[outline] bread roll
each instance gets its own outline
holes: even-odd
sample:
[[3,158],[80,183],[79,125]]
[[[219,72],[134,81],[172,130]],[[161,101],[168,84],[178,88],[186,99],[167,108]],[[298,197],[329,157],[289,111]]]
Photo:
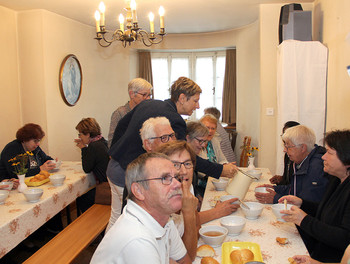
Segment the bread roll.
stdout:
[[39,174],[45,176],[47,179],[50,175],[50,173],[44,170],[42,170],[42,172],[41,170]]
[[242,249],[238,250],[235,250],[231,252],[230,257],[232,264],[245,264],[246,262],[253,261],[254,259],[254,255],[252,251],[248,249]]
[[204,257],[203,259],[202,257],[201,264],[220,264],[218,261],[211,257]]
[[207,245],[201,245],[201,246],[197,248],[197,256],[200,257],[213,257],[215,255],[215,251],[211,246]]
[[297,263],[294,259],[290,257],[289,259],[288,257],[288,261],[291,263],[289,264],[297,264]]

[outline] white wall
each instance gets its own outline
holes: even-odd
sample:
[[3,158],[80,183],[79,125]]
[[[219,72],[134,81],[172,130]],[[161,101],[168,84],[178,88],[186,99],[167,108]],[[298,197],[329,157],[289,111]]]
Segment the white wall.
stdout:
[[[16,32],[18,26],[18,63],[8,71],[16,77],[7,77],[7,82],[19,80],[19,92],[15,90],[10,92],[11,103],[17,111],[13,111],[15,124],[9,127],[7,135],[0,139],[0,146],[1,150],[9,141],[15,138],[15,131],[25,123],[32,122],[40,124],[46,133],[42,146],[47,153],[63,160],[80,160],[80,150],[74,145],[73,140],[78,136],[74,126],[84,117],[95,117],[101,126],[103,135],[107,137],[109,126],[110,116],[117,106],[124,104],[128,99],[127,84],[136,72],[129,74],[129,50],[117,45],[109,49],[100,48],[94,38],[94,28],[44,10],[36,10],[17,13],[6,9],[12,19],[5,19],[12,21],[12,31]],[[76,105],[72,107],[67,106],[62,99],[59,90],[59,83],[58,79],[61,62],[67,54],[75,54],[79,60],[82,68],[83,80],[82,95]],[[1,104],[1,112],[9,112],[11,108]],[[13,49],[8,57],[17,58],[17,52]],[[5,63],[2,59],[0,63],[1,67],[6,67],[9,60]],[[14,102],[21,99],[21,107]],[[5,86],[1,83],[1,90],[5,90]],[[4,16],[0,17],[0,22],[4,20]],[[19,68],[18,74],[15,67]],[[0,45],[4,45],[2,41]]]
[[20,98],[18,78],[18,67],[17,44],[17,38],[16,13],[9,9],[0,6],[0,32],[1,36],[0,41],[0,96],[0,149],[2,149],[9,140],[13,138],[18,128],[21,124],[20,109]]
[[324,45],[328,47],[329,53],[327,89],[327,109],[326,130],[328,131],[336,129],[350,129],[350,109],[349,105],[350,91],[350,77],[347,73],[346,66],[350,65],[350,18],[349,14],[350,6],[350,1],[346,0],[329,1],[325,0],[315,0],[314,19],[314,33],[315,39],[321,41]]

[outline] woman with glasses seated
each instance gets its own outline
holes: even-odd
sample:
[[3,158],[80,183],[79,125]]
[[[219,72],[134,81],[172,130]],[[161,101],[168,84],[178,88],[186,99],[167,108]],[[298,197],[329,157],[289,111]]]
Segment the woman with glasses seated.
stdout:
[[[209,134],[208,132],[207,142],[206,146],[202,149],[199,155],[201,158],[206,159],[214,163],[223,164],[227,164],[228,162],[226,158],[221,149],[219,137],[215,135],[217,128],[217,123],[218,121],[213,115],[209,114],[205,114],[200,120],[200,121],[204,126],[208,128]],[[207,183],[208,176],[200,173],[199,176],[198,185],[204,189],[204,191]]]
[[[209,133],[209,132],[208,128],[198,121],[189,121],[187,123],[186,136],[186,140],[188,144],[189,144],[196,155],[199,155],[204,148],[206,147],[208,140],[207,140]],[[199,198],[201,200],[203,197],[205,189],[201,186],[198,185],[198,173],[199,172],[195,171],[192,183],[193,183],[195,196]]]
[[[28,170],[26,173],[26,177],[33,176],[37,174],[41,171],[48,171],[53,169],[56,167],[55,162],[50,162],[54,159],[47,155],[40,147],[41,141],[45,135],[44,131],[42,129],[38,124],[28,123],[18,130],[16,134],[16,139],[11,142],[7,144],[1,153],[0,168],[0,174],[1,180],[8,179],[12,179],[16,182],[17,177],[14,171],[14,168],[9,160],[15,157],[20,154],[23,154],[29,152],[33,155],[28,155],[28,160],[26,166]],[[14,185],[16,188],[17,184]]]
[[197,207],[198,201],[194,195],[192,183],[194,172],[194,167],[196,163],[196,155],[191,146],[185,141],[171,141],[160,146],[157,151],[168,156],[173,163],[175,168],[178,170],[180,178],[182,181],[182,207],[181,212],[172,214],[171,218],[174,222],[185,245],[189,255],[193,261],[196,256],[196,252],[198,239],[198,231],[201,225],[212,220],[228,215],[236,211],[239,206],[238,204],[233,204],[238,198],[234,198],[227,201],[218,203],[215,208],[205,211],[197,212]]

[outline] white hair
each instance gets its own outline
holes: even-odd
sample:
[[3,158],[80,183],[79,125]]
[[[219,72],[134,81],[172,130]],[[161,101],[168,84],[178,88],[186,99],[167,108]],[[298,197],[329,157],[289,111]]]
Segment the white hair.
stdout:
[[141,140],[144,141],[145,139],[149,139],[153,137],[156,137],[155,128],[155,127],[159,125],[163,125],[163,126],[167,125],[171,127],[171,125],[169,121],[166,117],[151,117],[144,122],[140,130],[140,132]]
[[288,141],[292,142],[292,144],[296,145],[305,144],[307,147],[307,152],[311,152],[314,147],[316,141],[316,137],[314,131],[311,129],[303,125],[298,125],[287,129],[286,130],[282,136],[282,140],[285,142]]
[[132,80],[128,83],[128,91],[133,91],[135,93],[139,91],[144,89],[147,90],[152,90],[152,84],[149,83],[149,82],[142,78],[136,78]]

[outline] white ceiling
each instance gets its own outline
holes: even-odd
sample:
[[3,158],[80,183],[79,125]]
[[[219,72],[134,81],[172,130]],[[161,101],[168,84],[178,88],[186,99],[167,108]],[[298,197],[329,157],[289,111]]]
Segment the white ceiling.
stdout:
[[[259,13],[259,4],[278,3],[283,3],[287,4],[292,2],[287,0],[188,0],[136,0],[137,6],[137,12],[140,28],[149,29],[147,17],[149,12],[158,13],[159,6],[162,5],[165,9],[165,27],[167,33],[197,33],[219,31],[233,29],[247,25],[257,20]],[[15,10],[44,9],[81,22],[90,25],[94,26],[94,12],[98,7],[100,0],[0,0],[0,5]],[[126,0],[103,0],[106,6],[106,25],[108,29],[115,29],[119,27],[117,18],[126,5]],[[311,3],[315,0],[294,0],[293,3]],[[155,22],[155,28],[159,27],[159,23],[156,15]]]

